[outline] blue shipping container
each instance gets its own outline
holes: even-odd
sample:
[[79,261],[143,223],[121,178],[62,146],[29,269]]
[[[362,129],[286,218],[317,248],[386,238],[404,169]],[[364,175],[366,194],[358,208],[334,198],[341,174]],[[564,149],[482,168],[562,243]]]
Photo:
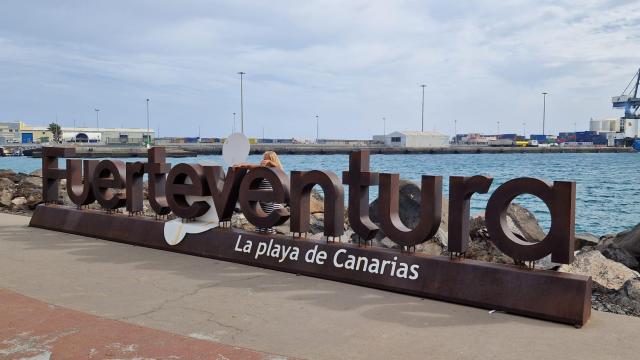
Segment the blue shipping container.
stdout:
[[33,133],[22,133],[22,143],[33,143]]

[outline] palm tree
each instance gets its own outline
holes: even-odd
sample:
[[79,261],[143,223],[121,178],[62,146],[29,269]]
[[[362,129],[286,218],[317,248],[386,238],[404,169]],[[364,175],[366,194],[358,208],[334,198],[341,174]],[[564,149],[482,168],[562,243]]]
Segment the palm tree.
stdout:
[[53,141],[56,142],[61,143],[62,131],[61,126],[56,123],[50,123],[48,127],[48,131],[50,131],[53,135]]

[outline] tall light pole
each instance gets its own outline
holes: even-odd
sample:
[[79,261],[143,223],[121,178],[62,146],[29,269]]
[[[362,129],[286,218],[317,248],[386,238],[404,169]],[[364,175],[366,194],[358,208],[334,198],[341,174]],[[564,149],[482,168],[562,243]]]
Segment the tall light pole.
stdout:
[[526,122],[524,122],[522,123],[523,127],[523,136],[526,140]]
[[457,119],[454,119],[454,144],[457,144],[457,139],[458,141],[457,134]]
[[423,87],[422,88],[422,103],[421,122],[421,131],[424,132],[424,96],[426,84],[423,84],[419,86]]
[[383,135],[386,140],[386,118],[384,117],[382,118],[383,122]]
[[318,143],[319,137],[319,115],[316,115],[316,143]]
[[546,96],[548,93],[546,92],[542,92],[543,98],[543,110],[542,133],[543,137],[545,135],[545,131],[546,113]]
[[233,112],[233,122],[232,133],[235,133],[236,125],[236,114],[237,113]]
[[500,133],[500,121],[497,121],[497,134],[499,137]]
[[243,112],[243,75],[246,73],[241,71],[237,73],[240,75],[240,85],[241,105],[240,113],[241,125],[241,133],[244,134]]
[[151,144],[150,143],[150,127],[149,108],[149,103],[150,99],[148,97],[146,100],[146,110],[147,128],[147,145]]
[[96,128],[99,129],[99,114],[98,116],[100,109],[96,108],[94,109],[96,113]]

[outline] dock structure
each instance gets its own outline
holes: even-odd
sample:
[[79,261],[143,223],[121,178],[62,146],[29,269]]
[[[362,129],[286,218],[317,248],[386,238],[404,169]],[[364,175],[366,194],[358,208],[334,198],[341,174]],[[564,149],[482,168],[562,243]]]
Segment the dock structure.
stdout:
[[[555,153],[630,153],[636,151],[630,147],[601,147],[591,146],[569,147],[504,147],[468,146],[427,147],[423,148],[415,147],[411,148],[391,147],[383,145],[336,145],[314,144],[251,144],[250,154],[261,154],[269,150],[275,151],[280,154],[322,155],[347,154],[356,151],[366,150],[373,154],[502,154]],[[97,146],[77,146],[75,156],[79,158],[130,157],[146,157],[147,149],[143,147]],[[222,155],[222,144],[202,144],[163,144],[167,151],[167,157],[191,157],[199,155]],[[34,157],[41,157],[41,149],[34,149],[30,156]]]

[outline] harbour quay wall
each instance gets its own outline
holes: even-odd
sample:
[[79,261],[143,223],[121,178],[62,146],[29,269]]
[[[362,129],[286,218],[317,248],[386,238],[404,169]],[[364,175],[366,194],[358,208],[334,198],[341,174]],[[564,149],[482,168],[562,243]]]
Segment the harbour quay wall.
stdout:
[[[496,154],[503,153],[508,154],[517,153],[521,154],[532,153],[628,153],[635,152],[634,148],[626,147],[517,147],[456,146],[433,148],[409,148],[363,145],[333,145],[311,144],[251,144],[250,154],[261,154],[269,150],[275,151],[279,154],[307,154],[311,155],[328,154],[348,154],[354,151],[366,150],[373,154]],[[147,150],[143,147],[97,146],[76,146],[76,157],[83,158],[147,157]],[[166,149],[168,157],[191,157],[199,155],[222,155],[222,144],[162,144]],[[41,149],[34,149],[31,156],[36,157],[41,157]]]

